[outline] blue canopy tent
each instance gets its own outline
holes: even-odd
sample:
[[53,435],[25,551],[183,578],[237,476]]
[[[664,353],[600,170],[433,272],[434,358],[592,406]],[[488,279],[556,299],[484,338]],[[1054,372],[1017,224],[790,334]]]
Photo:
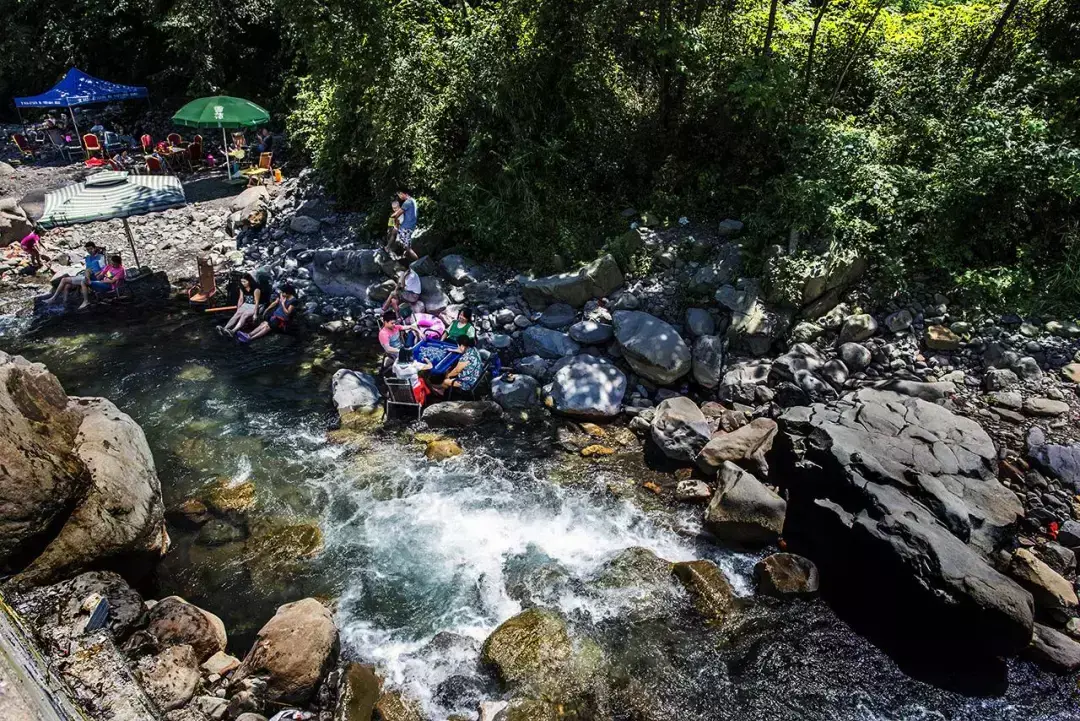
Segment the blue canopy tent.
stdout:
[[[17,110],[24,107],[37,108],[67,108],[74,124],[76,119],[71,108],[84,105],[122,100],[148,98],[148,91],[146,87],[118,84],[93,77],[76,68],[71,68],[59,82],[49,90],[39,95],[26,97],[15,97],[15,103]],[[74,128],[78,134],[77,122]]]

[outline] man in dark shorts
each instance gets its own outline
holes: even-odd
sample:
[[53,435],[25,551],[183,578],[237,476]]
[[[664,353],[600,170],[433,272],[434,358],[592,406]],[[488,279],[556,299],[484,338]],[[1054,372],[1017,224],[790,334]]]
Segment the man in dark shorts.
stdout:
[[413,234],[417,225],[417,207],[415,201],[405,189],[398,189],[397,195],[401,203],[401,223],[398,229],[398,241],[404,247],[405,253],[415,260],[419,258],[411,246]]

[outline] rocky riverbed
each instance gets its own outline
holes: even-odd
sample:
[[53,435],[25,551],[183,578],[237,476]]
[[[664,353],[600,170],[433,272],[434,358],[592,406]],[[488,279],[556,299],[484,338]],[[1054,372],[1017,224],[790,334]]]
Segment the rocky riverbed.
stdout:
[[[1075,554],[1080,547],[1080,445],[1077,440],[1080,327],[1072,320],[989,316],[939,293],[871,305],[858,283],[866,266],[858,259],[826,259],[783,304],[768,284],[746,275],[738,221],[659,228],[645,215],[587,265],[552,276],[517,275],[472,261],[432,230],[417,238],[426,310],[451,313],[463,302],[476,308],[482,347],[513,371],[491,382],[491,400],[432,405],[404,438],[428,459],[401,458],[374,429],[382,422],[379,384],[346,348],[374,334],[377,312],[401,264],[365,235],[363,216],[337,212],[308,175],[217,202],[214,213],[189,208],[146,219],[147,247],[219,234],[220,245],[199,245],[225,268],[256,270],[300,287],[306,318],[328,343],[315,366],[341,426],[311,446],[334,460],[318,484],[330,514],[287,542],[247,515],[258,493],[247,477],[199,479],[197,492],[153,502],[153,469],[128,468],[152,497],[122,541],[58,544],[70,524],[94,514],[74,512],[54,541],[31,538],[11,551],[12,590],[27,594],[22,611],[63,607],[67,616],[33,621],[43,639],[105,647],[109,665],[146,689],[148,704],[174,719],[233,718],[291,702],[327,718],[401,718],[797,718],[908,718],[917,708],[955,718],[1071,718],[1080,653]],[[304,565],[339,554],[367,568],[388,597],[379,599],[362,579],[342,580],[327,599],[282,598],[296,603],[250,623],[252,646],[228,658],[223,624],[178,597],[146,602],[118,576],[74,574],[112,557],[148,559],[164,550],[163,517],[180,534],[183,559],[240,558],[254,548],[296,548],[283,572],[305,575]],[[37,421],[22,397],[47,396],[66,435],[43,439],[71,498],[82,498],[93,466],[79,452],[78,430],[93,409],[123,425],[131,420],[102,401],[69,400],[42,369],[33,369],[4,411]],[[131,621],[87,636],[82,627],[107,590]],[[298,660],[265,639],[297,632],[319,641]],[[760,685],[771,674],[787,681],[793,700],[786,708]],[[30,497],[42,534],[61,508]],[[189,436],[178,455],[209,459],[218,452]],[[180,369],[178,383],[211,381],[206,363]],[[75,228],[58,241],[75,250],[93,229]],[[124,454],[146,457],[130,424]],[[204,631],[173,630],[172,615],[181,613]],[[418,609],[445,604],[446,612],[417,622]],[[705,667],[717,670],[705,687],[688,679]],[[839,678],[851,678],[860,692],[841,695]],[[424,549],[402,565],[402,548]],[[874,687],[888,688],[892,702],[873,696]],[[557,492],[536,477],[563,479]],[[578,546],[573,539],[586,526],[592,534]]]

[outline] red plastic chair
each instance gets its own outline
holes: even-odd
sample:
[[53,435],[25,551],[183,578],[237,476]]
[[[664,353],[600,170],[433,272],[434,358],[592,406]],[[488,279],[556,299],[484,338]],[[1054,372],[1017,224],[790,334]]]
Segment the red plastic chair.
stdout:
[[170,133],[167,137],[168,143],[173,147],[178,147],[182,145],[182,138],[179,134],[175,133]]
[[188,145],[188,155],[189,163],[193,166],[202,163],[202,145],[201,139]]
[[140,139],[140,143],[144,153],[149,153],[153,146],[153,142],[152,137],[148,134],[143,134]]
[[147,156],[145,160],[147,172],[151,174],[159,173],[163,172],[161,161],[157,157],[151,156]]
[[103,156],[103,151],[97,136],[93,134],[87,134],[82,137],[84,145],[88,157],[92,157],[95,152]]
[[23,134],[15,134],[11,136],[13,141],[24,158],[34,159],[35,155],[29,142]]

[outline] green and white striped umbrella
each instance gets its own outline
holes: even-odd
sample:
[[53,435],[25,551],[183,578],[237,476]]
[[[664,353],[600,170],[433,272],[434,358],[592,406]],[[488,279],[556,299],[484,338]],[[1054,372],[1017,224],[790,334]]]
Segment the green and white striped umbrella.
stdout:
[[[186,205],[186,200],[181,183],[176,177],[164,175],[132,175],[122,171],[102,171],[89,177],[83,182],[74,184],[46,193],[43,213],[37,223],[45,229],[121,218],[130,245],[136,269],[139,264],[132,231],[127,220],[130,216],[155,212]],[[129,272],[129,279],[138,274]]]
[[46,193],[43,215],[38,222],[44,229],[121,218],[185,206],[186,200],[182,186],[177,177],[164,175],[133,175],[120,171],[102,171],[81,182]]

